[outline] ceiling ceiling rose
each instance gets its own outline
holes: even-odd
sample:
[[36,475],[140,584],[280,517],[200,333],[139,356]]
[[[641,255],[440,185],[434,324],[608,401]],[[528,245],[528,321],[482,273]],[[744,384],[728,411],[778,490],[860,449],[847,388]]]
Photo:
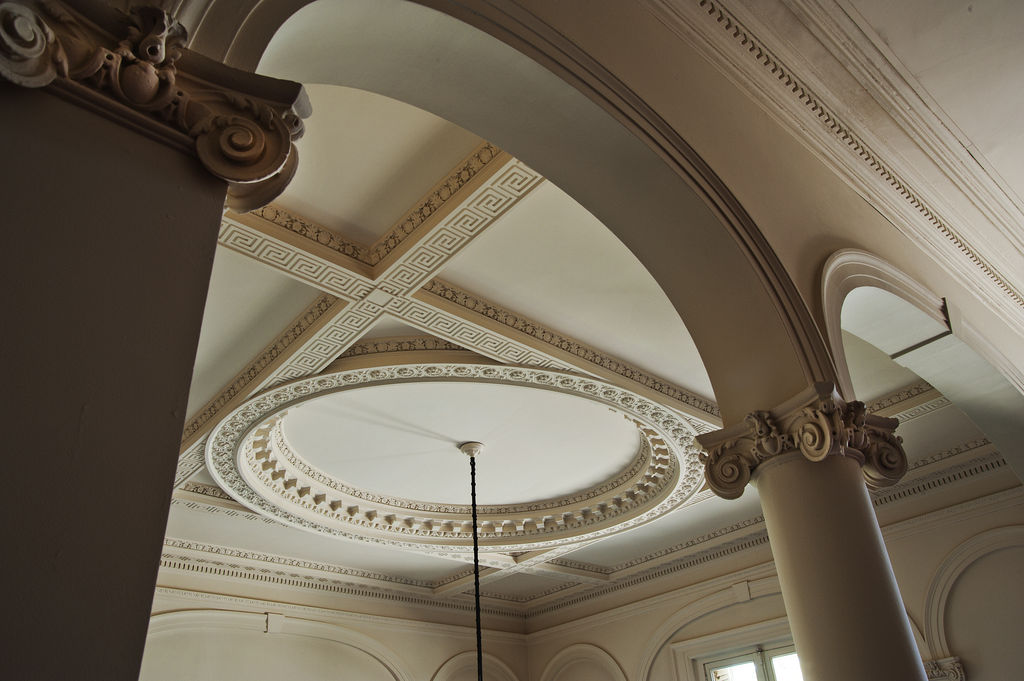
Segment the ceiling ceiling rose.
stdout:
[[[543,369],[508,366],[445,363],[387,366],[341,371],[291,382],[260,394],[228,415],[212,432],[207,445],[207,466],[218,483],[239,502],[263,515],[313,532],[441,554],[462,555],[473,547],[470,505],[434,497],[447,477],[464,493],[464,470],[456,457],[448,472],[429,459],[431,446],[448,462],[451,450],[474,436],[488,445],[487,467],[502,457],[507,468],[495,472],[492,488],[505,495],[498,504],[482,496],[478,527],[482,547],[491,552],[531,550],[586,541],[646,523],[674,509],[700,488],[704,479],[690,425],[677,413],[629,391],[586,376]],[[366,396],[385,397],[389,392],[399,406],[408,399],[446,399],[454,410],[448,423],[442,415],[424,424],[404,421],[405,410],[382,414]],[[389,492],[388,479],[423,479],[425,483],[410,497]],[[573,438],[586,439],[592,429],[598,436],[573,453]],[[419,475],[408,475],[418,455],[426,466]],[[468,414],[485,423],[452,425]],[[531,423],[546,437],[530,441]],[[564,433],[557,428],[559,419],[583,423],[566,423]],[[562,455],[570,460],[567,468],[557,466]],[[484,396],[495,400],[489,413]],[[480,469],[480,483],[487,479],[486,468]],[[540,497],[530,489],[547,490]]]

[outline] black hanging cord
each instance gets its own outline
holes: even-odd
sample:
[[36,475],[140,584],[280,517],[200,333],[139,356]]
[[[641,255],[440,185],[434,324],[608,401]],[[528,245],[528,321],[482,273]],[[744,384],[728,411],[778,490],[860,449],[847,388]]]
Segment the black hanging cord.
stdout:
[[471,482],[471,498],[473,533],[473,550],[475,597],[476,632],[478,681],[483,681],[482,664],[481,608],[480,603],[479,555],[476,490],[476,465],[475,456],[470,456]]

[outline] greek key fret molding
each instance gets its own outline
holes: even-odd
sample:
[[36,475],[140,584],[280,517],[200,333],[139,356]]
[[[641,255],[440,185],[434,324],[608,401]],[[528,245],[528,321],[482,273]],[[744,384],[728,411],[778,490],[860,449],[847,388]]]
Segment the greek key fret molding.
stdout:
[[303,132],[302,118],[309,115],[308,103],[300,85],[242,73],[187,51],[185,29],[161,9],[151,6],[133,6],[127,16],[98,4],[79,3],[88,18],[57,0],[11,0],[0,4],[0,76],[25,88],[51,88],[58,94],[84,104],[120,123],[145,130],[159,139],[192,152],[210,173],[228,182],[227,205],[241,213],[264,205],[281,193],[293,177],[299,160],[293,143]]
[[622,361],[601,353],[593,348],[573,339],[561,335],[532,320],[505,309],[439,279],[433,279],[424,286],[422,291],[464,308],[541,341],[550,346],[623,377],[690,407],[699,413],[717,420],[722,417],[716,404],[669,382],[646,373]]
[[755,469],[764,461],[786,453],[799,452],[808,460],[816,462],[831,456],[847,456],[856,459],[861,465],[867,484],[874,489],[894,485],[907,471],[907,460],[900,437],[893,435],[899,421],[868,414],[862,402],[843,402],[831,383],[818,383],[775,410],[752,412],[741,424],[696,438],[707,451],[701,457],[709,487],[721,497],[732,500],[741,496]]

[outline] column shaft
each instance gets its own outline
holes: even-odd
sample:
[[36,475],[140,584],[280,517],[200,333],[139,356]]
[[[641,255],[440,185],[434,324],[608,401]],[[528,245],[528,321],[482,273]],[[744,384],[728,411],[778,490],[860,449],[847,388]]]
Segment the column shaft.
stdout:
[[752,479],[759,493],[788,616],[804,677],[808,681],[925,681],[924,670],[858,462],[853,458],[832,455],[819,462],[810,462],[799,453],[788,453],[773,458],[758,466]]
[[226,186],[183,153],[46,92],[24,89],[0,80],[0,146],[4,151],[2,195],[5,254],[0,280],[5,299],[0,354],[5,362],[4,453],[6,486],[0,500],[4,518],[0,575],[5,591],[2,676],[7,679],[135,681],[138,677],[164,534],[185,408]]

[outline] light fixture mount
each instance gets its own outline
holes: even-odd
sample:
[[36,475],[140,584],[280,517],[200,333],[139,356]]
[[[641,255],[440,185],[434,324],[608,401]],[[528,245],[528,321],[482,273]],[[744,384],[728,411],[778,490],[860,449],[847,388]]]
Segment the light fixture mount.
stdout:
[[483,446],[482,442],[472,441],[468,441],[457,445],[458,449],[463,453],[472,458],[474,458],[481,453]]

